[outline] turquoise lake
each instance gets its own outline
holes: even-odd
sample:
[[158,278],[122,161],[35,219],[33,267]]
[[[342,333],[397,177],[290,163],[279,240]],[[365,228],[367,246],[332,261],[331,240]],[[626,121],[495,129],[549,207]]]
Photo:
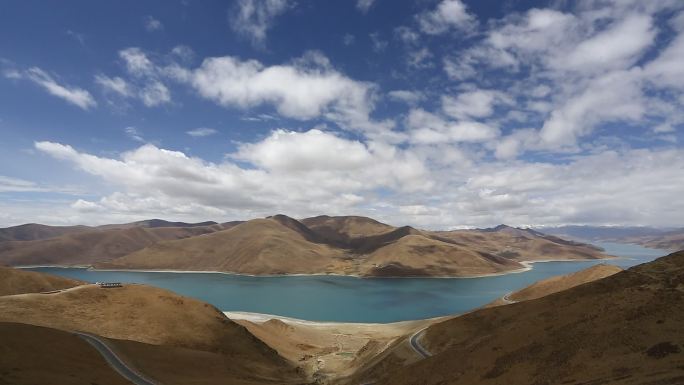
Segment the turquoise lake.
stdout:
[[48,267],[26,269],[90,281],[111,281],[146,284],[164,288],[211,303],[223,311],[241,311],[273,314],[309,320],[348,322],[376,322],[380,323],[427,318],[460,313],[473,309],[515,290],[547,277],[574,272],[599,263],[610,263],[624,268],[649,261],[667,254],[667,251],[649,249],[634,245],[610,243],[598,243],[610,254],[622,257],[618,259],[575,262],[553,262],[535,263],[530,271],[491,277],[473,278],[405,278],[377,279],[331,276],[303,276],[257,277],[215,273],[114,272],[110,271],[95,271],[82,268],[62,268]]

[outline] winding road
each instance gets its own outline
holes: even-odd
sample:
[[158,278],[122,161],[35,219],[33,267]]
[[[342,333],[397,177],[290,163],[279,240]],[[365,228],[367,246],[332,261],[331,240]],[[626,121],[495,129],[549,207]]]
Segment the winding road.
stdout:
[[136,371],[132,369],[119,357],[113,351],[103,340],[96,336],[91,334],[79,332],[74,332],[74,334],[83,339],[93,346],[98,351],[111,367],[117,371],[122,376],[135,385],[158,385],[158,384],[146,378]]
[[506,304],[510,304],[518,302],[518,301],[510,299],[510,295],[514,294],[512,293],[514,292],[510,292],[506,294],[502,297],[502,299]]
[[431,356],[432,354],[423,347],[418,340],[423,334],[427,328],[427,327],[419,330],[411,336],[409,340],[410,344],[414,351],[418,353],[422,358],[426,358]]

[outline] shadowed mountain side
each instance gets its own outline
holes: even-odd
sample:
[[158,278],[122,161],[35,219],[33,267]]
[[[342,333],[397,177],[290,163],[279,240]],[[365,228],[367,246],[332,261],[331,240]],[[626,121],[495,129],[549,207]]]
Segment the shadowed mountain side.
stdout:
[[90,384],[107,385],[130,385],[130,382],[114,371],[94,348],[84,340],[70,333],[64,331],[24,324],[0,322],[0,384],[24,385],[47,384],[74,385]]
[[53,226],[32,223],[0,229],[0,242],[11,241],[26,241],[52,238],[68,234],[92,230],[92,228],[87,226]]
[[121,229],[117,228],[104,230],[92,229],[81,231],[47,239],[28,241],[16,241],[0,242],[0,263],[11,265],[89,265],[96,262],[111,260],[152,245],[162,240],[179,239],[214,232],[212,227],[168,227],[152,228],[132,227]]
[[432,234],[468,248],[472,248],[480,251],[518,261],[553,260],[577,260],[606,258],[601,249],[592,245],[566,240],[553,236],[549,236],[530,229],[519,229],[501,225],[492,229],[478,230],[462,230],[433,232]]
[[110,338],[133,340],[145,343],[181,347],[231,355],[248,355],[268,361],[275,365],[282,362],[275,352],[259,341],[244,328],[227,319],[225,315],[209,304],[162,289],[141,285],[126,285],[121,288],[104,289],[94,285],[85,285],[54,294],[25,294],[0,297],[0,322],[19,322],[65,330],[83,331]]
[[28,293],[34,293],[45,292],[69,288],[85,284],[85,282],[73,279],[35,272],[27,271],[0,266],[0,296]]
[[250,274],[303,274],[326,273],[371,276],[463,276],[498,273],[523,268],[519,263],[482,252],[470,250],[451,243],[441,241],[408,226],[397,228],[373,236],[353,238],[349,241],[357,249],[342,249],[323,243],[315,243],[316,235],[298,221],[282,216],[252,220],[227,230],[200,237],[195,237],[177,241],[163,242],[107,263],[97,264],[95,268],[132,269],[153,269],[211,271],[223,271]]
[[383,369],[366,368],[365,373],[356,374],[360,378],[383,373],[384,377],[378,379],[377,384],[562,384],[614,383],[627,384],[684,384],[684,334],[680,331],[684,320],[684,252],[679,252],[601,279],[537,299],[477,311],[436,324],[428,328],[421,342],[434,356],[408,366],[394,354],[387,354],[375,367]]
[[306,218],[301,220],[302,223],[322,238],[328,243],[336,245],[343,248],[350,248],[345,245],[349,245],[352,240],[380,235],[392,231],[395,227],[387,225],[370,218],[358,216],[332,216],[322,215],[316,217]]
[[445,242],[429,238],[423,235],[412,234],[403,237],[392,243],[376,250],[368,256],[365,267],[364,274],[374,276],[470,276],[482,274],[491,274],[524,268],[524,266],[514,261],[486,254]]
[[613,265],[599,264],[570,274],[552,277],[536,282],[529,286],[514,292],[487,305],[485,307],[497,306],[507,304],[513,302],[517,302],[539,298],[577,286],[613,275],[624,270],[622,268]]
[[324,244],[310,242],[302,232],[282,224],[282,219],[256,219],[237,225],[230,229],[199,237],[195,237],[177,241],[162,242],[106,264],[100,264],[95,267],[102,268],[160,269],[225,271],[249,274],[316,273],[336,270],[343,262],[340,258],[344,252]]

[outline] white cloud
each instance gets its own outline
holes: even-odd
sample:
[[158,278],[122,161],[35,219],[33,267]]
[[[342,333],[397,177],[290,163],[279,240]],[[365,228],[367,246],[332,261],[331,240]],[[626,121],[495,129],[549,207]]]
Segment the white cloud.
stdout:
[[368,12],[371,7],[372,7],[376,0],[357,0],[356,3],[356,7],[364,14]]
[[586,71],[609,68],[623,68],[633,63],[643,53],[645,49],[653,43],[656,34],[653,28],[651,16],[634,14],[616,22],[607,29],[581,42],[567,54],[552,59],[552,65],[557,68]]
[[540,134],[542,141],[551,146],[574,146],[578,137],[589,134],[598,123],[614,121],[639,121],[647,111],[640,84],[640,70],[631,71],[613,72],[598,78],[591,82],[583,92],[571,97],[561,105],[555,108],[542,127]]
[[[422,162],[410,153],[378,143],[365,144],[345,139],[315,129],[304,133],[277,130],[261,142],[242,145],[230,158],[248,162],[253,166],[244,168],[230,161],[217,164],[190,157],[180,152],[161,149],[149,144],[115,158],[100,157],[77,151],[70,146],[52,142],[36,142],[35,148],[55,158],[69,161],[85,172],[99,177],[110,184],[123,190],[94,203],[116,212],[149,211],[167,212],[175,207],[201,207],[203,211],[214,210],[225,212],[236,210],[246,213],[268,213],[280,207],[307,212],[336,212],[360,203],[377,189],[388,188],[398,191],[423,191],[431,186]],[[82,208],[90,209],[94,205],[79,203]]]
[[461,119],[469,118],[482,118],[490,116],[494,113],[494,108],[496,104],[506,103],[510,103],[506,95],[500,92],[491,90],[476,89],[471,91],[462,92],[456,98],[446,95],[442,97],[442,108],[445,113],[450,116]]
[[425,95],[420,92],[416,91],[402,90],[395,90],[388,92],[389,98],[394,100],[403,102],[412,105],[416,104],[421,101],[425,99]]
[[119,57],[123,60],[127,70],[129,73],[137,77],[148,76],[153,75],[155,71],[155,66],[141,49],[136,47],[131,47],[119,51]]
[[158,105],[169,103],[171,102],[171,96],[170,92],[166,86],[162,82],[154,80],[150,82],[143,87],[140,91],[140,97],[144,104],[149,107],[160,106]]
[[389,43],[388,41],[381,38],[379,33],[378,32],[374,32],[370,34],[369,35],[369,36],[371,40],[373,50],[377,53],[381,53],[385,51],[387,48]]
[[498,129],[482,123],[473,121],[448,121],[436,115],[421,109],[412,109],[408,115],[406,124],[411,130],[411,141],[415,143],[429,144],[461,142],[485,142],[495,138],[500,134]]
[[344,45],[347,46],[353,45],[355,42],[355,36],[352,34],[347,33],[347,34],[344,35],[342,40]]
[[204,127],[199,127],[201,128],[196,128],[185,132],[187,134],[193,137],[204,137],[213,135],[219,133],[216,129]]
[[205,59],[200,67],[186,73],[186,80],[204,97],[227,107],[249,108],[265,104],[272,104],[282,116],[303,120],[324,117],[339,124],[344,128],[360,130],[387,130],[389,122],[373,122],[369,116],[373,108],[375,88],[373,84],[353,80],[332,68],[326,57],[318,53],[310,53],[290,64],[266,66],[255,60],[242,61],[238,58],[229,56],[210,58]]
[[133,92],[130,86],[127,81],[120,77],[108,77],[104,75],[95,75],[95,82],[102,87],[105,92],[109,92],[117,94],[121,96],[127,97],[132,96]]
[[124,128],[124,130],[127,136],[133,140],[138,142],[145,143],[146,141],[138,131],[135,127],[131,126]]
[[145,29],[149,32],[159,31],[164,29],[164,27],[162,23],[157,19],[151,16],[149,16],[145,19],[144,26],[145,24]]
[[444,33],[452,29],[469,30],[476,22],[474,16],[468,13],[466,5],[460,0],[441,0],[434,10],[424,12],[417,16],[417,18],[421,31],[428,34],[435,35]]
[[239,34],[249,38],[254,46],[263,46],[265,42],[268,30],[272,28],[276,18],[293,6],[293,3],[287,0],[239,0],[236,5],[230,20],[232,29]]
[[25,71],[9,70],[4,72],[5,77],[13,79],[27,79],[43,88],[50,94],[64,100],[85,110],[92,108],[97,106],[97,102],[88,91],[81,88],[59,84],[53,77],[43,70],[37,67],[32,67]]

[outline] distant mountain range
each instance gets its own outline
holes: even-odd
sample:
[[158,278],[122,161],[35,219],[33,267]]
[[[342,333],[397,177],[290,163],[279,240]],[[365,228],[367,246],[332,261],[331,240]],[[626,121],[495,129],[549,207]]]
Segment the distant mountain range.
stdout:
[[589,226],[563,226],[561,227],[545,227],[536,229],[547,234],[551,234],[567,238],[585,241],[610,241],[614,242],[638,244],[647,247],[666,250],[680,250],[684,249],[684,228],[677,229],[673,228],[631,227]]
[[502,225],[490,229],[447,231],[424,231],[408,226],[394,227],[366,217],[352,216],[319,216],[297,220],[281,214],[266,218],[223,223],[209,222],[195,223],[169,222],[157,219],[131,223],[95,227],[79,226],[60,227],[30,224],[0,229],[0,264],[14,265],[81,265],[104,269],[217,271],[257,275],[290,274],[334,274],[387,277],[408,276],[472,276],[503,273],[524,269],[524,261],[551,259],[565,260],[606,258],[601,250],[593,246],[528,229],[520,229]]

